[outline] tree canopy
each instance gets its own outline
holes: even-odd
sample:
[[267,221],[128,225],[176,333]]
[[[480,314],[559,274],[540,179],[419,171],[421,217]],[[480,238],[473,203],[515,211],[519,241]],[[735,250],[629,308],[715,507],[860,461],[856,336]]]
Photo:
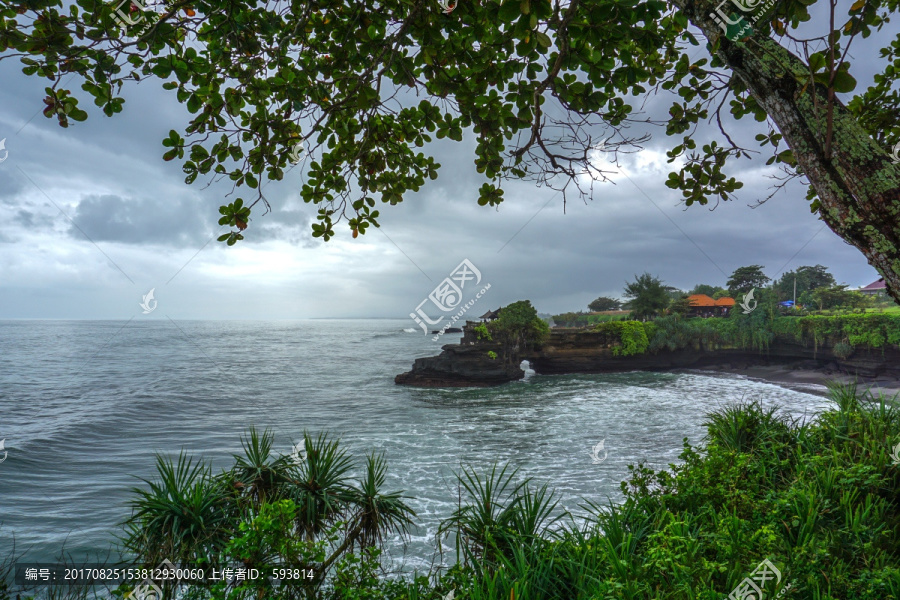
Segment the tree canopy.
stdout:
[[774,285],[776,290],[782,298],[793,299],[794,295],[794,286],[796,280],[796,295],[798,299],[806,292],[822,287],[830,287],[836,285],[836,281],[825,266],[821,265],[813,266],[802,266],[793,271],[785,273]]
[[589,303],[588,306],[589,310],[599,312],[617,310],[621,309],[622,303],[620,300],[609,297],[602,296]]
[[866,307],[872,304],[871,299],[859,292],[854,290],[849,290],[847,285],[830,285],[828,286],[822,286],[805,292],[801,298],[803,304],[808,305],[814,305],[820,310],[825,310],[837,308],[845,308],[849,309]]
[[[289,163],[302,162],[301,198],[320,207],[312,235],[328,240],[342,220],[356,237],[380,219],[379,204],[394,205],[438,176],[440,165],[423,148],[436,137],[461,141],[465,129],[476,136],[475,165],[484,176],[477,203],[496,207],[508,179],[523,179],[585,197],[610,173],[603,156],[616,160],[620,149],[640,147],[648,136],[629,136],[629,126],[650,121],[639,113],[649,92],[672,92],[669,119],[659,125],[671,139],[669,156],[674,165],[667,182],[688,205],[731,200],[743,184],[727,173],[735,160],[760,150],[784,170],[785,182],[798,177],[809,183],[809,204],[833,231],[862,251],[883,276],[894,298],[900,300],[900,170],[888,150],[899,142],[897,41],[886,35],[880,71],[869,88],[857,94],[848,52],[854,40],[879,32],[900,8],[898,0],[859,0],[845,3],[793,0],[772,3],[707,0],[494,0],[461,3],[448,15],[435,0],[383,0],[375,4],[352,0],[278,0],[263,4],[246,0],[163,0],[159,13],[90,0],[15,0],[0,7],[0,59],[20,58],[24,74],[47,78],[44,114],[65,126],[89,117],[81,102],[88,97],[109,116],[121,112],[127,83],[157,78],[194,115],[181,131],[173,129],[164,141],[164,160],[181,160],[187,181],[230,179],[241,196],[222,204],[220,225],[231,227],[219,240],[232,244],[241,239],[258,204],[269,207],[260,190],[261,179],[282,180]],[[728,132],[729,123],[747,117],[757,120],[759,148],[742,148]],[[816,5],[823,17],[821,31],[798,34]],[[720,130],[711,137],[697,135],[702,121],[716,122]],[[695,51],[707,39],[707,55]]]
[[660,315],[669,305],[670,301],[669,288],[660,279],[645,272],[639,276],[635,276],[635,281],[626,283],[624,294],[629,300],[626,305],[631,311],[631,318],[642,319]]
[[543,341],[549,333],[549,324],[539,317],[537,312],[529,300],[522,300],[511,303],[500,310],[498,318],[486,326],[493,338],[502,343],[505,357],[510,361],[514,360],[518,352],[529,346]]
[[728,292],[722,288],[718,286],[711,285],[705,284],[697,284],[689,293],[689,295],[694,295],[701,294],[706,295],[712,297],[718,292]]
[[746,293],[755,288],[760,288],[766,285],[771,279],[763,273],[763,266],[759,265],[752,265],[738,268],[732,274],[727,283],[728,288],[731,294]]

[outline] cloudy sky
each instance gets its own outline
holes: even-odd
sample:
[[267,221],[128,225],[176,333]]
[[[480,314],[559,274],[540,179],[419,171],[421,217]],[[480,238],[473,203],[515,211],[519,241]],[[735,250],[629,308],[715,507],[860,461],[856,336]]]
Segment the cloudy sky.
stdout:
[[[0,233],[0,318],[105,319],[194,319],[404,318],[464,259],[470,259],[491,287],[477,308],[492,308],[527,297],[544,313],[582,310],[598,295],[620,296],[625,282],[645,270],[684,290],[698,283],[723,284],[735,267],[761,263],[770,277],[802,265],[826,264],[839,282],[861,287],[879,277],[857,250],[842,241],[809,212],[804,186],[796,182],[757,209],[748,206],[769,195],[773,171],[762,158],[743,160],[735,175],[745,183],[736,201],[710,208],[681,206],[678,192],[665,188],[667,140],[659,129],[642,151],[621,157],[621,167],[610,182],[598,185],[590,202],[569,199],[564,214],[562,196],[521,182],[506,186],[506,201],[497,209],[477,206],[477,190],[485,180],[474,170],[474,141],[435,143],[433,151],[443,165],[439,178],[395,207],[381,207],[383,226],[353,240],[342,224],[337,237],[326,243],[310,236],[316,208],[300,202],[301,169],[263,188],[274,212],[254,217],[245,242],[229,248],[213,239],[220,233],[217,210],[228,188],[184,183],[179,161],[163,162],[161,141],[170,129],[183,130],[188,113],[154,80],[127,89],[125,111],[110,120],[88,101],[90,118],[65,129],[40,115],[46,82],[22,75],[17,61],[0,60],[0,133],[9,155],[0,165],[0,206],[5,217]],[[851,61],[872,52],[884,39],[855,42]],[[152,288],[160,309],[144,316],[138,303]],[[750,144],[759,125],[750,121],[732,126]],[[670,102],[661,97],[647,104],[647,115],[663,115]],[[853,68],[863,86],[872,76]]]

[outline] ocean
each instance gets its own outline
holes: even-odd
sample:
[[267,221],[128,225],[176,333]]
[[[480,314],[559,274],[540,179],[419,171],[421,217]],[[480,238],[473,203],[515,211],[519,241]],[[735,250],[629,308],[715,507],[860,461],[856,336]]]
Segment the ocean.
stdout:
[[[619,483],[628,477],[628,464],[643,463],[658,470],[678,461],[685,437],[693,444],[702,442],[704,413],[741,400],[758,399],[796,415],[811,415],[829,404],[816,390],[794,390],[738,376],[698,372],[547,376],[528,375],[522,381],[487,389],[418,389],[394,385],[394,375],[409,370],[415,358],[439,353],[441,344],[456,342],[460,334],[447,334],[436,344],[409,320],[177,321],[159,318],[127,321],[0,321],[0,439],[5,439],[7,458],[0,465],[0,556],[13,547],[31,561],[55,561],[63,550],[75,560],[91,560],[109,550],[128,511],[131,489],[154,475],[155,454],[176,455],[181,449],[210,462],[216,471],[231,464],[231,456],[241,451],[240,438],[251,425],[272,430],[279,450],[288,453],[305,431],[338,436],[361,468],[367,451],[384,451],[389,466],[387,490],[402,489],[417,514],[417,528],[408,539],[389,540],[389,555],[403,568],[427,569],[436,558],[435,529],[456,507],[458,495],[454,474],[465,465],[485,472],[493,463],[507,463],[557,491],[561,507],[581,515],[584,502],[620,501]],[[606,459],[595,465],[589,452],[602,440]]]

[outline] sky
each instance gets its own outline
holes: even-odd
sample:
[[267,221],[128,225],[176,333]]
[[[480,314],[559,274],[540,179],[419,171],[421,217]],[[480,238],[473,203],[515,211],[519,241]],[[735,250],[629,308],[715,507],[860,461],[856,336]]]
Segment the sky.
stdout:
[[[610,165],[612,183],[598,183],[589,201],[568,198],[526,182],[505,183],[505,200],[498,208],[477,206],[478,189],[485,180],[474,168],[474,136],[467,132],[462,143],[437,141],[428,148],[442,165],[437,178],[396,206],[381,206],[381,226],[353,240],[342,223],[329,243],[310,235],[317,208],[299,200],[304,173],[298,168],[263,188],[273,212],[254,215],[244,241],[230,248],[219,242],[218,210],[231,188],[202,182],[186,185],[179,161],[163,162],[161,142],[172,128],[182,132],[189,113],[155,79],[126,87],[124,112],[108,119],[86,98],[89,119],[64,129],[42,115],[45,81],[23,75],[18,60],[0,60],[0,135],[9,154],[0,163],[0,206],[5,217],[0,233],[0,319],[236,319],[407,318],[410,314],[466,259],[481,273],[477,288],[491,287],[475,301],[472,280],[461,292],[478,313],[527,298],[544,314],[583,310],[598,296],[620,297],[627,281],[646,271],[685,291],[700,283],[723,285],[734,268],[759,263],[771,278],[803,265],[825,264],[839,282],[858,288],[879,278],[860,252],[832,233],[808,208],[805,185],[795,181],[758,208],[750,207],[771,193],[775,168],[765,166],[766,154],[738,162],[731,172],[745,184],[734,200],[713,207],[683,206],[678,192],[663,185],[670,170],[664,152],[674,143],[657,127],[641,150],[620,156],[620,167]],[[763,125],[748,120],[729,124],[729,131],[750,144]],[[860,60],[884,42],[883,35],[855,43],[849,60]],[[646,116],[664,116],[672,98],[656,97],[645,106]],[[862,88],[870,82],[875,61],[852,68]],[[699,138],[711,134],[711,125],[702,126]]]

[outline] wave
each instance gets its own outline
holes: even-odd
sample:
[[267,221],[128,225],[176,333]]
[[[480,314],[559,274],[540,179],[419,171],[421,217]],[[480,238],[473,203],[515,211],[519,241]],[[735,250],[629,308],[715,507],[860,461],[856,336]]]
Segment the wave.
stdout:
[[388,338],[396,336],[400,333],[421,333],[421,329],[413,328],[404,328],[398,331],[394,330],[387,332],[381,332],[375,333],[370,336],[370,339]]

